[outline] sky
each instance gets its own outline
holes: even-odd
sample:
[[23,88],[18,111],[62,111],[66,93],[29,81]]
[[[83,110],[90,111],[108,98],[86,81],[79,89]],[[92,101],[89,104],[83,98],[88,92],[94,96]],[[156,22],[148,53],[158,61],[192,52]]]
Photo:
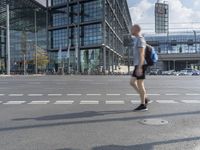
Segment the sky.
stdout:
[[[185,30],[183,31],[190,30],[195,30],[200,29],[200,0],[168,0],[169,7],[170,9],[169,14],[169,18],[170,26],[169,24],[170,31],[178,31]],[[157,0],[127,0],[128,2],[130,12],[133,24],[136,23],[141,24],[142,28],[147,32],[151,32],[152,30],[154,33],[154,25],[155,21],[154,12],[154,7]]]
[[[183,31],[190,30],[196,30],[200,29],[200,0],[166,0],[169,4],[170,11],[169,12],[169,25],[170,31],[180,31],[185,30]],[[158,0],[127,0],[133,24],[136,23],[140,24],[145,32],[154,32],[154,25],[155,21],[154,14],[154,6],[157,1]],[[46,0],[36,0],[44,5],[45,5]]]

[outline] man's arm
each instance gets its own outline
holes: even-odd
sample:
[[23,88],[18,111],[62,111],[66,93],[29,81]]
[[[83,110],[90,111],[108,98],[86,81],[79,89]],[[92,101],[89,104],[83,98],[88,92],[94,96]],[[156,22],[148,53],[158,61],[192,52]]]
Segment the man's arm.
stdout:
[[145,48],[140,48],[139,53],[140,51],[140,57],[139,61],[140,59],[139,64],[139,66],[141,69],[144,64],[145,58]]

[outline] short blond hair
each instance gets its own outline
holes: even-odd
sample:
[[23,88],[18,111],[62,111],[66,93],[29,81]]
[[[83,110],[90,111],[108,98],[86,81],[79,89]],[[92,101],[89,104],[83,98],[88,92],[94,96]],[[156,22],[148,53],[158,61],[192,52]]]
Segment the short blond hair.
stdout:
[[137,29],[140,33],[141,29],[141,26],[139,24],[135,24],[131,27],[133,28],[137,28]]

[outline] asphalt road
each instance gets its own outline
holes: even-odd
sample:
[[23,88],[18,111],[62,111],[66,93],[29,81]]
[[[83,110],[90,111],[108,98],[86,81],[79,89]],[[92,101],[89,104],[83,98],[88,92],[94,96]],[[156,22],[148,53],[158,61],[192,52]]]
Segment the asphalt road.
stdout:
[[[146,82],[147,91],[153,103],[149,105],[149,111],[145,112],[135,112],[131,111],[139,104],[139,97],[129,85],[130,76],[43,76],[39,77],[33,76],[14,76],[10,77],[0,77],[0,150],[200,150],[200,77],[184,76],[180,77],[172,76],[148,76]],[[139,123],[147,119],[163,119],[169,122],[165,125],[146,125]]]

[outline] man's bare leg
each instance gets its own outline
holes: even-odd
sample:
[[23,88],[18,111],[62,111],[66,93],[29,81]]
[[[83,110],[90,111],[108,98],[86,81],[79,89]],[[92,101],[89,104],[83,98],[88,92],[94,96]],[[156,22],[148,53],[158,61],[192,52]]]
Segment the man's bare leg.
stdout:
[[146,90],[144,84],[144,80],[137,80],[137,84],[138,88],[140,94],[141,104],[145,104],[146,94]]

